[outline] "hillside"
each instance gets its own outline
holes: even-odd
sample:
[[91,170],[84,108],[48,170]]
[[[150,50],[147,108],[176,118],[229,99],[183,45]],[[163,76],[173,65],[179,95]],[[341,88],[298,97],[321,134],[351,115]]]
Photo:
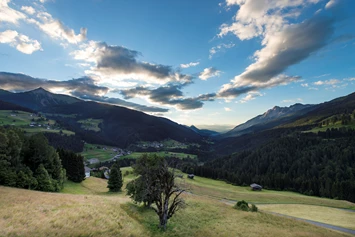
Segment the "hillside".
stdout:
[[211,136],[215,136],[219,135],[219,132],[214,131],[206,129],[200,129],[193,125],[189,127],[189,128],[202,136],[206,136],[207,137]]
[[23,107],[16,104],[11,103],[3,101],[0,100],[0,110],[14,110],[26,112],[33,113],[34,111],[28,108]]
[[33,110],[39,111],[46,107],[62,104],[69,104],[74,103],[82,101],[81,100],[66,95],[54,94],[47,91],[42,88],[39,88],[34,90],[25,92],[14,93],[8,92],[4,92],[0,93],[0,100],[19,105],[27,108]]
[[246,134],[251,133],[259,132],[276,127],[301,117],[308,112],[316,108],[316,106],[312,105],[295,104],[289,107],[282,107],[276,106],[262,114],[255,117],[242,124],[237,126],[228,132],[220,136],[221,138],[230,137],[235,137]]
[[[184,126],[167,119],[161,117],[157,117],[123,107],[89,101],[83,101],[73,97],[65,95],[54,94],[41,88],[31,91],[19,93],[14,93],[3,91],[0,95],[0,99],[14,104],[41,112],[48,113],[47,117],[55,119],[68,129],[74,132],[85,140],[91,143],[115,145],[125,147],[140,141],[161,141],[165,139],[173,139],[182,142],[199,142],[201,139],[201,135]],[[87,129],[82,123],[88,121],[97,121],[96,129]]]
[[321,104],[313,105],[304,105],[298,104],[288,107],[275,107],[243,124],[236,127],[225,134],[215,137],[215,143],[212,147],[212,151],[217,157],[234,153],[250,149],[255,149],[273,140],[301,132],[312,132],[325,131],[328,129],[355,129],[355,92],[346,96],[335,99]]
[[292,122],[283,125],[281,126],[286,128],[290,127],[309,126],[318,126],[320,122],[321,122],[332,117],[337,116],[341,117],[343,115],[352,114],[355,110],[355,92],[346,96],[337,98],[328,102],[323,103],[318,105],[315,109],[305,114],[300,118]]
[[[238,211],[232,208],[231,204],[218,198],[227,195],[230,199],[244,198],[266,203],[273,202],[282,202],[286,200],[299,203],[314,203],[327,206],[348,207],[352,205],[342,201],[314,198],[287,192],[264,191],[260,193],[255,193],[244,187],[237,187],[221,182],[198,177],[193,180],[186,180],[192,191],[195,195],[185,194],[184,198],[188,204],[186,208],[181,210],[169,220],[167,232],[162,232],[157,229],[157,216],[153,211],[144,209],[134,204],[124,193],[114,194],[107,194],[106,181],[91,177],[80,184],[67,182],[64,193],[46,193],[0,186],[0,236],[122,236],[229,236],[233,235],[240,236],[285,236],[289,237],[296,236],[311,237],[316,236],[349,236],[349,235],[316,226],[303,222],[262,212],[255,213]],[[125,177],[125,183],[132,179],[131,175]],[[338,214],[332,217],[336,219],[343,216]],[[324,207],[325,212],[334,208]],[[213,198],[210,194],[217,195]],[[353,214],[348,218],[354,218]],[[274,210],[271,205],[269,209]]]
[[243,185],[256,182],[263,185],[264,187],[279,190],[287,190],[294,191],[314,196],[342,199],[355,202],[355,147],[354,130],[331,130],[317,134],[309,133],[300,133],[275,139],[261,147],[229,155],[206,163],[202,166],[188,167],[185,169],[193,169],[195,174],[210,178],[225,180],[237,185]]
[[[113,144],[123,147],[133,144],[139,141],[161,141],[165,139],[171,139],[183,142],[200,142],[201,136],[190,129],[164,118],[152,116],[141,112],[118,106],[116,106],[89,101],[86,101],[72,104],[53,106],[42,111],[54,114],[66,114],[64,115],[76,114],[75,118],[52,117],[69,124],[76,133],[80,134],[86,139],[92,139],[91,143],[103,144],[102,141],[108,141]],[[98,132],[88,131],[81,129],[81,124],[76,121],[89,118],[103,120],[99,125],[100,131]]]

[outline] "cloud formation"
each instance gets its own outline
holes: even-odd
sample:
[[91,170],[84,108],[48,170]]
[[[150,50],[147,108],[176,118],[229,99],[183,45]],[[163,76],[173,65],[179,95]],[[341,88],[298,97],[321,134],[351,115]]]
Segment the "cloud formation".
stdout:
[[183,98],[183,92],[181,91],[182,85],[167,85],[169,86],[164,86],[153,89],[148,88],[144,87],[139,87],[123,90],[120,92],[124,97],[126,99],[130,99],[136,97],[140,97],[147,98],[149,102],[158,104],[162,105],[166,105],[173,106],[180,110],[191,110],[198,109],[202,107],[204,101],[213,101],[216,95],[213,93],[200,95],[196,97],[190,98]]
[[20,34],[16,31],[10,30],[6,30],[8,31],[0,32],[0,43],[4,43],[16,48],[19,51],[26,54],[31,54],[36,51],[41,50],[42,50],[41,45],[37,40],[30,39],[27,35]]
[[222,72],[213,67],[208,67],[210,68],[206,68],[199,74],[199,78],[202,80],[206,80],[212,77],[220,76],[221,73]]
[[263,94],[257,91],[251,91],[249,92],[248,92],[246,96],[240,100],[238,101],[241,103],[246,103],[257,98],[258,97],[264,96],[263,95]]
[[338,84],[341,82],[337,79],[332,79],[323,81],[319,80],[319,81],[313,83],[313,84],[318,86],[325,85],[333,85]]
[[27,21],[35,25],[46,34],[53,39],[58,40],[59,40],[72,44],[77,44],[85,40],[86,38],[87,33],[87,29],[85,28],[81,28],[79,34],[76,34],[74,30],[64,25],[60,20],[56,19],[53,18],[52,15],[46,12],[41,11],[36,14],[33,18],[28,18]]
[[229,33],[233,34],[241,40],[247,40],[256,37],[262,37],[261,44],[262,48],[256,51],[253,56],[254,62],[246,68],[244,72],[237,76],[228,84],[223,85],[218,94],[221,97],[235,97],[247,92],[280,85],[284,85],[300,79],[300,76],[290,76],[282,74],[287,68],[298,63],[307,58],[314,52],[325,46],[333,33],[333,29],[334,19],[324,15],[316,15],[309,19],[297,24],[288,22],[301,14],[301,10],[308,5],[317,3],[320,0],[279,1],[275,0],[265,1],[239,0],[227,0],[227,5],[239,5],[239,9],[235,17],[235,22],[230,25],[223,24],[220,30],[219,36],[224,36]]
[[29,6],[22,6],[21,9],[23,11],[30,15],[32,15],[36,13],[36,11],[33,7]]
[[27,75],[2,72],[0,72],[0,88],[11,91],[16,91],[16,92],[32,90],[41,87],[49,91],[56,93],[61,93],[70,95],[86,100],[90,100],[112,104],[127,107],[145,112],[168,112],[168,109],[151,106],[147,106],[134,103],[130,102],[117,98],[111,98],[104,95],[109,92],[109,88],[101,86],[95,85],[93,79],[88,77],[84,77],[70,80],[66,81],[62,81],[46,80],[32,77]]
[[11,0],[1,0],[0,3],[0,23],[5,22],[11,23],[14,24],[18,24],[19,20],[24,19],[26,18],[25,14],[24,14],[9,7],[8,4]]
[[339,0],[330,0],[325,6],[326,9],[329,9],[335,7],[339,2]]
[[200,64],[200,62],[191,62],[187,64],[180,64],[180,67],[186,69],[184,68],[194,67]]
[[188,83],[192,82],[192,76],[182,74],[173,70],[171,66],[150,63],[138,60],[138,57],[142,55],[137,51],[120,46],[109,45],[104,42],[99,42],[91,41],[86,44],[81,44],[80,49],[70,53],[75,59],[84,61],[93,64],[90,70],[86,71],[89,74],[97,75],[102,80],[106,80],[112,83],[112,79],[118,81],[124,81],[128,79],[142,81],[157,84],[163,84],[171,82]]
[[212,59],[215,54],[219,52],[226,50],[224,49],[229,49],[234,47],[236,45],[232,43],[226,44],[222,43],[224,44],[221,44],[211,48],[209,51],[209,59]]
[[55,92],[61,91],[67,94],[79,93],[83,94],[92,95],[101,95],[106,94],[109,90],[109,88],[95,85],[93,80],[89,77],[85,77],[64,81],[46,80],[32,77],[27,75],[21,74],[12,73],[0,72],[0,87],[6,90],[15,91],[21,91],[32,90],[41,87],[47,90]]

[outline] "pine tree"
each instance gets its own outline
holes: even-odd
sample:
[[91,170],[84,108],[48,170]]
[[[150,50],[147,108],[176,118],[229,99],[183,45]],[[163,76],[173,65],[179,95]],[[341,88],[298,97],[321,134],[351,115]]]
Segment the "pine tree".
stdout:
[[44,191],[54,191],[54,187],[53,186],[52,181],[47,171],[43,165],[44,164],[40,164],[36,171],[35,175],[35,179],[36,177],[38,183],[37,190]]
[[119,165],[117,161],[111,168],[111,170],[109,176],[108,185],[107,187],[109,188],[110,192],[117,192],[121,191],[122,186],[123,184],[122,173]]

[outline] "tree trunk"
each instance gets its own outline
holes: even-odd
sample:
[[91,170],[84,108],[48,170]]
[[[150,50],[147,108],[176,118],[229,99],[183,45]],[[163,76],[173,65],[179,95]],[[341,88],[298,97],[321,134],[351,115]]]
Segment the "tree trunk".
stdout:
[[159,216],[160,221],[160,225],[159,227],[164,230],[166,230],[166,226],[168,221],[168,200],[165,200],[161,212]]

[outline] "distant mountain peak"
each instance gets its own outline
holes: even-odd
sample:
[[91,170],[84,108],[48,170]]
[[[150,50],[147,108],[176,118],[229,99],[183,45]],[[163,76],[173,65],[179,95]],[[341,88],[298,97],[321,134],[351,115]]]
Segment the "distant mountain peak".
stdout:
[[312,105],[297,103],[296,104],[286,107],[275,106],[264,113],[253,118],[244,123],[237,126],[230,131],[225,134],[225,136],[238,136],[244,134],[267,129],[277,126],[291,119],[309,111],[307,108],[311,109],[314,106]]
[[41,93],[43,93],[41,94],[46,93],[52,93],[48,91],[41,87],[38,88],[27,92],[34,93],[38,93],[36,94]]

